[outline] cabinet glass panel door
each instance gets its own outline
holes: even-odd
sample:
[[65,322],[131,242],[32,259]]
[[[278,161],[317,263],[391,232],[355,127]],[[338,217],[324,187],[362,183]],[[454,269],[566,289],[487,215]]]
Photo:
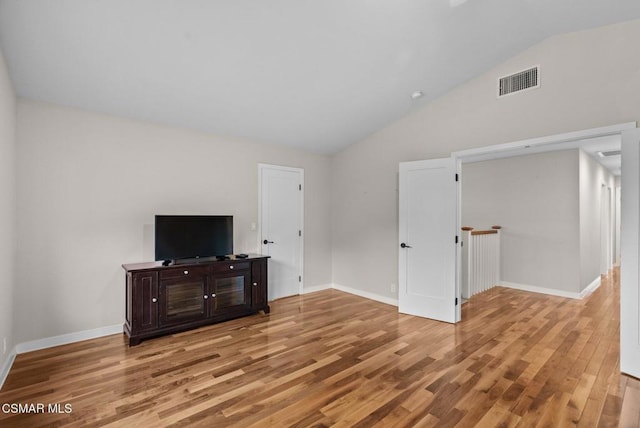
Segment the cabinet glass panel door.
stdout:
[[187,320],[196,320],[206,317],[205,283],[200,281],[186,283],[181,281],[176,283],[164,282],[161,285],[163,305],[161,313],[161,317],[163,324],[169,324],[177,322],[183,322]]
[[242,308],[251,306],[251,300],[249,282],[250,272],[242,273],[238,272],[236,275],[230,276],[219,277],[215,279],[215,292],[216,296],[215,307],[215,311],[222,310],[226,308]]
[[236,277],[221,278],[216,281],[217,297],[217,305],[219,308],[246,304],[244,288],[245,276],[234,276]]

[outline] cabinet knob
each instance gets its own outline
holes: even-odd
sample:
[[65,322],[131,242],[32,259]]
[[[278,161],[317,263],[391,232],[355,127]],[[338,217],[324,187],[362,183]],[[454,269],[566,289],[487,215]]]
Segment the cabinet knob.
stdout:
[[230,269],[232,269],[233,271],[234,267],[233,265],[232,265],[230,265]]
[[253,286],[257,286],[257,282],[255,282],[254,281]]
[[212,298],[215,298],[216,296],[215,292],[214,294],[213,292],[211,295]]
[[184,270],[184,274],[186,275],[190,272],[188,270]]
[[157,298],[153,297],[155,298],[152,298],[152,302],[155,303],[157,302]]
[[203,299],[208,299],[208,295],[205,294],[203,297],[205,298]]

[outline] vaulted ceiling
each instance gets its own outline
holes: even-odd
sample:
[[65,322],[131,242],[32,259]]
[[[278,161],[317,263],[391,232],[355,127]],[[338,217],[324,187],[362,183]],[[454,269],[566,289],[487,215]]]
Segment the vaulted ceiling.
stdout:
[[[640,0],[627,0],[205,0],[0,0],[0,42],[17,94],[22,97],[224,135],[293,146],[322,153],[333,153],[359,140],[497,64],[552,35],[640,18]],[[425,96],[415,101],[409,96],[419,89]]]

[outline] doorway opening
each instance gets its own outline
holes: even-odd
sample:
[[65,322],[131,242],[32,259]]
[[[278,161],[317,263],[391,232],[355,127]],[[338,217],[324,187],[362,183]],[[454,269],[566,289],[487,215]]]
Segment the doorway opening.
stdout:
[[[617,144],[619,149],[622,133],[636,128],[636,122],[630,122],[610,126],[591,129],[497,145],[475,149],[467,150],[451,153],[458,163],[458,171],[464,181],[463,164],[469,164],[483,161],[500,159],[532,154],[575,149],[596,152],[597,144],[603,144],[601,150],[611,151],[610,144]],[[618,227],[611,226],[606,230],[610,238],[606,258],[608,262],[618,260],[619,251],[613,250],[619,248],[619,234]],[[610,223],[613,223],[613,218],[618,218],[620,211],[619,192],[613,190],[609,198],[610,203],[609,212],[617,206],[617,210],[610,215]],[[458,218],[458,231],[467,224],[462,224],[462,193],[457,196],[459,201]],[[459,262],[457,268],[456,295],[461,298],[461,268]],[[620,180],[618,178],[612,188],[616,190],[620,189]],[[459,247],[457,261],[461,261],[461,252]],[[596,269],[601,270],[603,264],[599,261]],[[600,235],[604,226],[599,225],[598,235]],[[457,320],[461,320],[461,311],[457,310],[460,316]],[[578,296],[572,295],[567,297],[580,297],[578,292]]]
[[[621,140],[619,135],[577,141],[572,147],[556,150],[463,164],[461,176],[461,214],[463,247],[462,290],[467,290],[465,283],[476,284],[478,273],[491,282],[472,289],[476,295],[497,285],[505,287],[573,298],[582,298],[600,286],[601,275],[606,275],[613,266],[614,208],[612,189],[617,181],[614,172],[620,171],[620,155],[616,156],[618,166],[599,163],[597,153],[614,147],[620,153]],[[500,240],[499,276],[487,275],[493,271],[491,248],[482,241]],[[483,236],[495,225],[502,226],[499,234]],[[468,227],[474,228],[472,237],[463,231]],[[465,263],[464,255],[474,263]],[[473,258],[466,255],[471,250]]]

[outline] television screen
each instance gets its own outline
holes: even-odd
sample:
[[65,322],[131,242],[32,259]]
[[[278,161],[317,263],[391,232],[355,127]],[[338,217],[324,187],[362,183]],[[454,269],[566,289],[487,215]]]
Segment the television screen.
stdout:
[[204,215],[200,216],[186,215],[155,215],[155,260],[171,260],[206,257],[221,256],[233,254],[233,216],[210,216]]

